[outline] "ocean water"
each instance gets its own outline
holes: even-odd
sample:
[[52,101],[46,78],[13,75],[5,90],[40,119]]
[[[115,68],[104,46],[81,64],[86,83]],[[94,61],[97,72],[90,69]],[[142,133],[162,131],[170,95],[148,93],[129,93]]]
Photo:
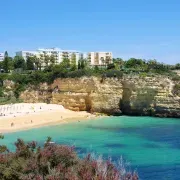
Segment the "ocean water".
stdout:
[[141,180],[180,180],[180,119],[153,118],[151,117],[134,117],[122,116],[120,117],[109,117],[72,123],[41,128],[25,131],[7,134],[5,134],[5,139],[1,141],[2,144],[6,144],[10,149],[14,150],[14,143],[19,137],[27,141],[35,140],[41,145],[43,145],[47,136],[51,136],[56,143],[71,145],[74,145],[81,156],[90,152],[97,155],[101,155],[105,158],[111,157],[113,161],[118,161],[122,156],[129,168],[137,170]]

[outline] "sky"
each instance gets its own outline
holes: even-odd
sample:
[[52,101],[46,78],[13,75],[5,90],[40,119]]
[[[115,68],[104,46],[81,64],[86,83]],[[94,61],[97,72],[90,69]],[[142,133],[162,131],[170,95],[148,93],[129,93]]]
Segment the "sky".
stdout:
[[25,50],[35,50],[39,48],[45,48],[58,47],[62,49],[75,49],[83,52],[96,51],[109,51],[113,52],[114,57],[120,57],[126,60],[131,57],[149,59],[156,59],[160,62],[171,64],[180,63],[180,0],[2,0],[0,6],[0,52],[8,51],[10,55],[14,56],[16,51]]

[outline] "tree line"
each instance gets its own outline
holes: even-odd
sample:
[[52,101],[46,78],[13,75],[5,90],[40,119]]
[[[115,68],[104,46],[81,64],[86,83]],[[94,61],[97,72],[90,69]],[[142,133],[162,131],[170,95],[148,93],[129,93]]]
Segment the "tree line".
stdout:
[[[44,70],[51,71],[55,65],[59,65],[64,68],[69,69],[67,70],[74,71],[80,69],[87,69],[90,65],[86,59],[82,59],[78,61],[78,64],[76,64],[76,55],[72,54],[71,60],[65,57],[61,63],[58,63],[57,60],[56,56],[52,55],[50,56],[41,54],[40,57],[34,56],[28,56],[26,60],[22,57],[21,56],[9,57],[7,52],[6,50],[4,59],[0,64],[0,68],[4,70],[4,72],[8,73],[13,70],[20,69],[24,71],[27,70]],[[130,72],[134,71],[135,72],[155,72],[157,73],[166,72],[170,70],[180,70],[180,63],[179,63],[175,65],[169,65],[162,63],[160,63],[156,60],[148,60],[132,58],[126,61],[121,58],[114,58],[112,63],[111,64],[107,63],[106,65],[94,67],[97,72],[99,68],[106,68],[107,70],[112,69],[120,70]]]
[[[57,62],[57,59],[55,55],[50,55],[42,54],[38,57],[39,56],[27,56],[27,57],[26,61],[23,57],[19,56],[15,56],[14,58],[8,56],[7,50],[5,53],[4,59],[1,63],[0,61],[0,69],[1,69],[6,73],[8,73],[13,70],[20,69],[24,71],[25,70],[38,70],[47,69],[50,67],[52,67],[60,63]],[[78,61],[78,65],[76,65],[76,55],[74,54],[73,53],[71,59],[69,59],[65,57],[61,63],[62,66],[66,68],[70,68],[71,70],[82,69],[85,67],[85,60],[81,59],[82,60]]]
[[130,60],[124,61],[123,59],[119,58],[114,58],[113,60],[113,64],[114,68],[119,69],[133,69],[138,71],[142,71],[149,72],[151,70],[167,71],[168,70],[180,70],[180,63],[178,63],[175,65],[170,65],[158,62],[158,61],[154,59],[152,60],[139,59],[133,58],[128,59]]

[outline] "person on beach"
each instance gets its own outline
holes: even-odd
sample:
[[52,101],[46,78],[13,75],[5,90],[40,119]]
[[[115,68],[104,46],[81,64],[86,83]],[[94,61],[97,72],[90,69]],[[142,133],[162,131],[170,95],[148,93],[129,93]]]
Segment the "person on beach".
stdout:
[[13,121],[11,124],[11,127],[15,126],[14,125]]

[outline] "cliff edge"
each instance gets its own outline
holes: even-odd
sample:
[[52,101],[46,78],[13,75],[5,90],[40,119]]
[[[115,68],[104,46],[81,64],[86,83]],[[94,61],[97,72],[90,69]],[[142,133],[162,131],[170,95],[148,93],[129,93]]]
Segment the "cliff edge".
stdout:
[[78,111],[85,111],[105,113],[107,114],[116,115],[124,114],[129,115],[146,115],[168,117],[180,117],[180,95],[179,90],[176,89],[179,82],[172,81],[166,77],[125,77],[121,79],[115,78],[110,78],[84,77],[82,78],[72,78],[56,79],[53,84],[49,85],[45,83],[41,84],[37,87],[29,86],[25,91],[21,93],[20,98],[25,102],[29,102],[33,103],[38,102],[44,102],[49,103],[60,104],[67,108],[71,110]]

